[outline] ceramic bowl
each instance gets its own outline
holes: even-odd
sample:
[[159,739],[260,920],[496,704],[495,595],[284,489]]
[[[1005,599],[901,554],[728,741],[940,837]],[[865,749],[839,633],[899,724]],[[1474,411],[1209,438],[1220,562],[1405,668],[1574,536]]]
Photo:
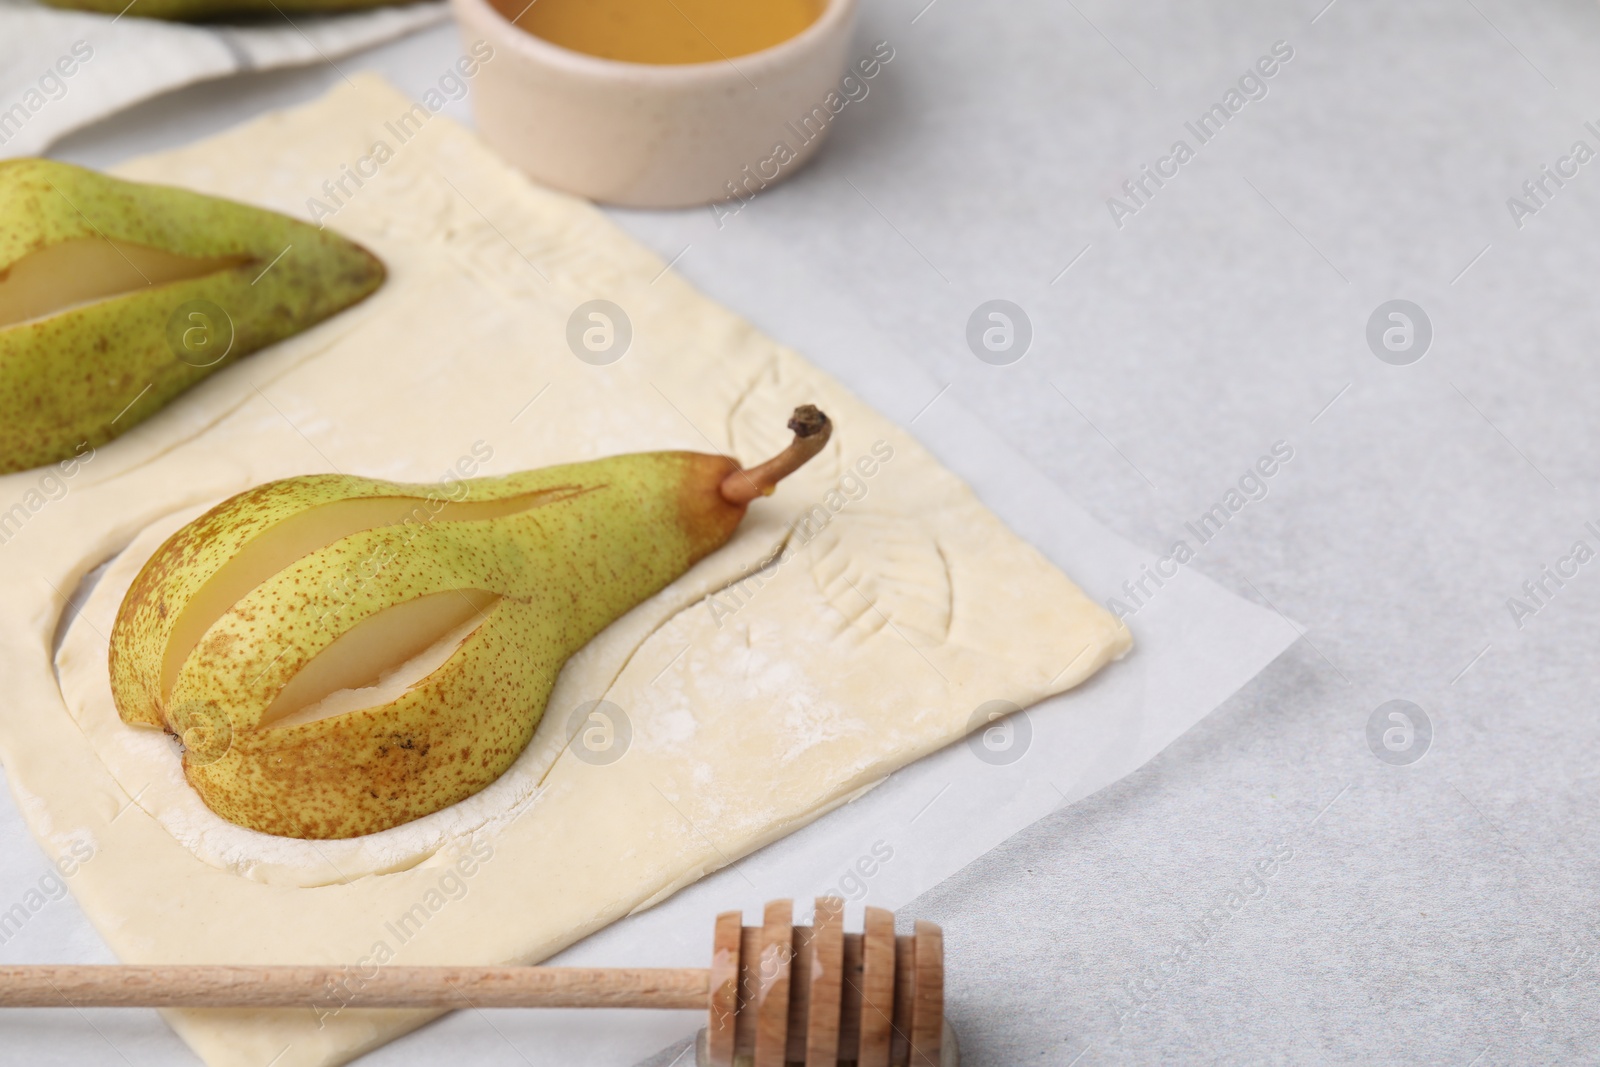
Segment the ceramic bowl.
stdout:
[[495,150],[539,182],[598,201],[627,206],[659,208],[691,206],[750,195],[796,172],[819,147],[834,119],[825,102],[841,88],[857,0],[828,0],[820,17],[802,33],[775,46],[726,61],[676,65],[654,65],[604,59],[557,46],[517,27],[485,0],[451,0],[466,41],[484,40],[495,50],[473,81],[473,109],[480,133]]

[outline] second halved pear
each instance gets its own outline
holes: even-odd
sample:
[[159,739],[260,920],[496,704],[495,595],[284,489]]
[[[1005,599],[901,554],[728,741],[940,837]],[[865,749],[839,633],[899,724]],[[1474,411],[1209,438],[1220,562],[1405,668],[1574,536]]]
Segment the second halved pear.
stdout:
[[[269,833],[304,838],[348,837],[388,828],[440,809],[482,789],[506,770],[528,743],[564,662],[598,632],[729,540],[752,500],[821,449],[831,426],[815,408],[801,408],[791,422],[797,439],[780,457],[746,472],[728,457],[683,452],[640,453],[466,483],[455,501],[427,497],[422,488],[336,475],[295,478],[262,486],[229,500],[174,535],[148,563],[128,592],[111,637],[112,692],[125,721],[167,728],[185,740],[185,774],[209,806],[228,820]],[[439,665],[392,699],[350,711],[349,695],[435,648]]]

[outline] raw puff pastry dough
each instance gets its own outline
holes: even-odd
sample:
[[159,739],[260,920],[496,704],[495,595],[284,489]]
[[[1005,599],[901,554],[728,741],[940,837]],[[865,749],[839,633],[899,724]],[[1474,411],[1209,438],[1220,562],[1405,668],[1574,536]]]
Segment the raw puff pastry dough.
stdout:
[[[384,125],[410,104],[378,79],[360,78],[321,101],[122,168],[128,178],[169,182],[306,215],[306,199],[383,139],[395,152],[329,223],[374,250],[391,268],[387,286],[362,306],[217,376],[77,469],[64,496],[35,511],[0,550],[0,582],[6,590],[0,754],[26,819],[51,854],[86,839],[96,851],[70,884],[86,912],[121,958],[132,962],[351,963],[381,955],[409,964],[534,962],[812,820],[902,766],[963,736],[975,707],[999,698],[1025,706],[1077,684],[1128,649],[1128,632],[1001,523],[910,437],[800,358],[698,294],[586,203],[532,186],[442,117],[401,146]],[[492,474],[628,451],[687,447],[759,460],[783,445],[789,409],[816,401],[838,424],[830,449],[753,510],[731,544],[615,624],[567,665],[528,753],[497,785],[453,809],[367,839],[311,843],[255,835],[213,817],[183,784],[171,743],[118,722],[106,688],[104,634],[136,566],[187,513],[266,479],[330,469],[407,481],[437,481],[466,457],[492,456],[476,473]],[[305,1011],[168,1013],[176,1029],[213,1067],[337,1064],[426,1020],[428,1012],[343,1012],[324,1019]],[[567,320],[578,305],[602,297],[626,309],[635,333],[626,357],[604,368],[578,361],[566,347]],[[602,697],[625,711],[633,738],[619,762],[594,766],[565,748],[573,709]],[[51,651],[66,616],[65,599],[94,567],[126,550],[63,638],[54,672]],[[800,515],[817,506],[831,519],[755,580]],[[42,471],[0,478],[0,512],[39,486]]]

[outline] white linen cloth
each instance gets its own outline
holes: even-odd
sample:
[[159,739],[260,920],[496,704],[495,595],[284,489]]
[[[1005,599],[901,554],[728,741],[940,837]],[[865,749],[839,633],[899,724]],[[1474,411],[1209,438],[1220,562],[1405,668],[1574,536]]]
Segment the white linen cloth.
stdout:
[[190,84],[242,72],[326,62],[445,20],[446,6],[439,0],[351,13],[320,15],[291,14],[280,18],[234,23],[188,23],[55,9],[33,0],[0,0],[0,158],[43,154],[58,138],[139,102]]

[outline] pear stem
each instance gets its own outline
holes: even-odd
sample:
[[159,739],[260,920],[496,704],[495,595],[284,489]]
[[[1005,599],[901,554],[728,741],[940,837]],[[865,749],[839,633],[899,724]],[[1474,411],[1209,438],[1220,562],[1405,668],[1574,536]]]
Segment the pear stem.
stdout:
[[720,484],[719,493],[727,503],[743,507],[758,497],[771,495],[780,481],[797,470],[822,450],[831,436],[832,424],[827,415],[813,405],[804,405],[796,408],[787,425],[796,435],[789,446],[776,456],[753,468],[731,472]]

